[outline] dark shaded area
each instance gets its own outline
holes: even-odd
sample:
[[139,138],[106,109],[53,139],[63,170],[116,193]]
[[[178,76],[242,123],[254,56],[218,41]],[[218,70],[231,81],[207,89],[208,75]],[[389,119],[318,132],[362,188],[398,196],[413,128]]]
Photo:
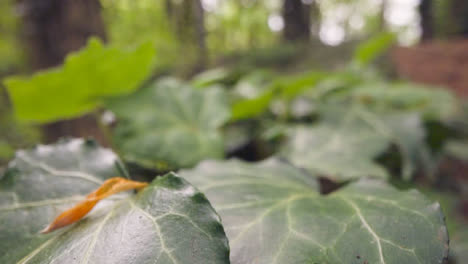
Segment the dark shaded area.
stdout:
[[[23,33],[27,47],[30,65],[33,70],[36,70],[53,67],[61,64],[68,53],[78,50],[86,44],[88,39],[92,36],[101,38],[102,40],[106,39],[104,24],[100,13],[102,9],[98,0],[22,0],[20,6],[23,18]],[[84,137],[93,137],[104,145],[110,145],[99,125],[97,116],[87,115],[82,117],[71,120],[54,122],[43,126],[45,142],[53,142],[63,136]]]
[[420,6],[419,7],[419,11],[421,19],[421,29],[422,33],[421,38],[422,41],[426,41],[432,39],[434,36],[434,27],[433,6],[433,0],[421,0]]
[[287,41],[308,41],[310,38],[310,6],[304,3],[300,0],[284,0],[283,7],[284,29],[283,34],[283,38]]

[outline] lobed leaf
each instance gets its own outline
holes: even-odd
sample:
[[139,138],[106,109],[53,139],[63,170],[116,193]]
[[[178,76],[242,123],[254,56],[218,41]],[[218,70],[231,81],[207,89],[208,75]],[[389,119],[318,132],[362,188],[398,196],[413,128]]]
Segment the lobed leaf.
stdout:
[[5,83],[14,106],[16,117],[23,121],[27,121],[44,123],[78,116],[93,110],[101,104],[104,97],[127,94],[138,88],[139,84],[147,78],[151,71],[155,52],[151,44],[147,43],[133,50],[124,50],[113,47],[105,47],[96,39],[91,39],[85,48],[68,56],[63,66],[38,72],[31,77],[14,76],[6,79]]
[[59,213],[75,202],[84,200],[84,195],[102,184],[104,180],[117,175],[125,177],[126,173],[117,157],[111,151],[98,147],[94,142],[75,139],[48,146],[40,146],[30,151],[19,151],[0,181],[0,263],[65,263],[76,264],[91,263],[108,264],[123,263],[130,264],[153,263],[157,264],[176,263],[212,264],[229,263],[229,250],[228,243],[218,216],[204,196],[186,181],[172,174],[157,179],[136,195],[123,194],[101,201],[87,217],[71,226],[45,235],[38,232]]
[[171,79],[167,79],[158,82],[128,97],[113,101],[108,104],[109,108],[115,113],[119,120],[115,133],[115,143],[126,159],[137,161],[148,166],[155,166],[159,162],[165,162],[172,168],[193,166],[201,160],[208,158],[223,158],[223,139],[219,129],[229,120],[230,114],[226,96],[222,90],[214,87],[198,90]]
[[422,169],[429,174],[432,169],[432,158],[425,142],[425,133],[421,118],[417,113],[375,113],[359,105],[354,105],[347,108],[337,104],[329,104],[317,108],[321,118],[319,124],[312,126],[296,126],[289,129],[288,140],[282,150],[281,155],[291,161],[293,164],[336,181],[343,181],[368,176],[384,178],[388,176],[386,171],[374,161],[388,149],[391,143],[397,146],[402,158],[401,175],[405,180],[409,180],[417,169]]
[[309,171],[326,177],[335,181],[344,181],[369,176],[387,179],[388,175],[386,171],[373,160],[388,148],[389,142],[387,137],[375,131],[374,128],[360,122],[356,119],[355,112],[351,110],[342,116],[337,117],[338,121],[332,120],[325,121],[313,126],[296,126],[291,128],[288,133],[288,140],[282,149],[280,155],[284,157],[294,164]]
[[230,242],[231,250],[231,264],[318,263],[333,263],[360,264],[364,263],[383,264],[409,264],[420,263],[429,264],[444,263],[448,253],[448,238],[443,216],[438,203],[433,203],[416,191],[399,191],[380,181],[367,179],[363,179],[327,196],[320,195],[315,178],[287,164],[272,159],[256,164],[251,164],[234,160],[223,162],[207,161],[202,163],[195,169],[182,171],[181,175],[203,191],[221,216]]

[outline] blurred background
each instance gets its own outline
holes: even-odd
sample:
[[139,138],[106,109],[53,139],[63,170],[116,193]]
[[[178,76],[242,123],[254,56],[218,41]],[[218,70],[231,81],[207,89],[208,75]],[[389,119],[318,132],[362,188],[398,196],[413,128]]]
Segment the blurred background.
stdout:
[[[468,108],[466,102],[468,94],[468,1],[462,0],[117,0],[1,0],[0,5],[0,98],[0,171],[17,149],[53,142],[63,137],[93,137],[103,145],[115,148],[138,173],[155,172],[192,166],[202,159],[213,158],[212,152],[174,162],[175,153],[166,152],[152,155],[159,146],[142,151],[151,139],[149,124],[165,111],[145,101],[147,87],[189,87],[200,90],[219,89],[227,93],[226,102],[231,117],[213,121],[215,129],[222,129],[223,151],[215,157],[237,157],[248,160],[262,160],[275,152],[291,124],[316,122],[335,110],[325,110],[336,104],[341,106],[357,102],[373,112],[418,114],[417,129],[421,134],[420,140],[408,141],[415,129],[410,128],[400,135],[400,141],[393,141],[389,150],[375,158],[395,176],[395,184],[403,188],[416,186],[444,204],[453,238],[453,264],[468,259],[468,236],[465,223],[468,213]],[[394,165],[406,157],[412,165]],[[399,157],[393,157],[392,148],[400,148]],[[423,162],[420,153],[421,149],[428,149]],[[219,104],[209,99],[198,104]],[[212,107],[211,111],[223,113],[221,108]]]

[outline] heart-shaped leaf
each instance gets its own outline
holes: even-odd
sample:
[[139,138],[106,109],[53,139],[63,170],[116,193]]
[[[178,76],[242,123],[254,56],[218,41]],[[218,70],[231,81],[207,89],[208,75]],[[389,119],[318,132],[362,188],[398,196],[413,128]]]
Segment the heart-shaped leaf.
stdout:
[[448,253],[448,237],[442,214],[438,203],[433,203],[416,191],[401,192],[380,181],[364,179],[326,196],[320,195],[315,179],[302,171],[276,160],[269,160],[254,165],[235,160],[226,162],[207,161],[202,163],[195,169],[181,172],[182,175],[205,193],[222,218],[231,245],[231,263],[238,264],[310,263],[387,264],[443,263]]
[[131,96],[109,103],[109,107],[115,113],[119,120],[119,124],[116,129],[116,143],[126,159],[135,161],[150,166],[154,166],[160,162],[165,162],[171,167],[189,167],[206,158],[221,158],[223,154],[223,141],[218,129],[229,119],[230,115],[227,99],[222,90],[214,87],[201,90],[196,90],[173,79],[166,79],[155,83],[151,86],[141,90]]
[[344,181],[356,178],[370,176],[382,178],[387,178],[387,172],[373,160],[388,148],[389,142],[387,137],[379,133],[369,126],[357,121],[354,112],[350,112],[346,115],[341,117],[339,122],[327,121],[314,126],[297,126],[290,129],[288,135],[288,140],[282,151],[281,155],[285,157],[294,164],[310,171],[327,177],[335,181]]
[[374,161],[377,157],[385,152],[392,143],[397,147],[402,157],[401,174],[406,181],[411,178],[416,169],[423,168],[429,175],[431,167],[431,156],[425,141],[425,133],[420,116],[415,113],[402,114],[398,113],[388,114],[374,113],[363,107],[356,105],[347,109],[334,104],[320,107],[321,118],[318,125],[312,126],[302,126],[292,127],[289,131],[289,139],[282,150],[282,155],[296,165],[336,181],[345,181],[351,179],[368,176],[386,178],[388,173]]
[[98,147],[94,142],[75,139],[48,146],[39,146],[32,151],[19,151],[0,181],[0,263],[126,263],[130,264],[151,263],[229,263],[228,243],[218,216],[204,196],[184,180],[171,174],[158,178],[136,195],[126,194],[101,201],[84,219],[69,227],[44,235],[39,233],[59,212],[84,199],[84,195],[97,188],[107,178],[126,174],[118,158],[111,151]]

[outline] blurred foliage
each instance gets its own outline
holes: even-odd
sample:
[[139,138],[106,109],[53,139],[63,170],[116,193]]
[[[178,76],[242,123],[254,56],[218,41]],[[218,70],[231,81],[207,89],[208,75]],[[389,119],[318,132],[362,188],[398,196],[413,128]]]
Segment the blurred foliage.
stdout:
[[368,65],[376,59],[380,55],[390,47],[395,42],[396,34],[384,32],[379,34],[367,41],[363,43],[357,47],[354,56],[354,62],[362,66]]
[[19,148],[24,148],[31,147],[34,143],[38,142],[40,136],[39,131],[33,127],[15,122],[15,120],[9,108],[7,100],[3,93],[3,89],[0,85],[0,155],[0,167],[13,157],[15,150]]
[[91,39],[86,47],[78,52],[70,54],[62,67],[41,71],[30,77],[9,77],[5,82],[15,108],[16,117],[22,121],[49,122],[61,119],[76,117],[93,110],[100,105],[103,97],[129,93],[137,88],[139,84],[150,75],[152,69],[154,54],[154,49],[151,45],[145,44],[133,50],[128,50],[104,46],[96,39]]
[[139,162],[151,168],[156,168],[160,170],[194,166],[201,160],[209,158],[222,158],[224,150],[223,138],[219,130],[229,119],[230,114],[225,94],[222,89],[215,87],[197,90],[174,79],[164,79],[140,90],[133,95],[109,101],[108,107],[116,114],[119,121],[115,130],[115,144],[125,158],[132,161]]
[[387,148],[388,143],[384,135],[377,133],[367,126],[363,126],[359,123],[354,122],[347,114],[340,123],[336,125],[331,125],[325,122],[312,126],[308,126],[290,127],[289,132],[287,136],[289,140],[283,151],[283,156],[296,165],[318,175],[322,175],[334,181],[338,182],[347,181],[362,177],[374,177],[386,179],[389,175],[384,169],[374,162],[374,159]]
[[[200,161],[231,156],[254,161],[276,154],[300,167],[339,183],[366,176],[413,181],[437,182],[434,171],[446,154],[461,160],[468,160],[468,115],[459,114],[459,99],[446,89],[388,79],[380,73],[374,62],[385,54],[389,47],[412,32],[412,41],[416,40],[413,25],[398,25],[390,21],[385,25],[380,1],[366,0],[318,1],[320,12],[312,21],[312,41],[303,47],[281,42],[281,31],[273,25],[281,26],[281,0],[236,1],[204,1],[208,65],[220,65],[186,80],[159,78],[161,69],[169,69],[172,76],[178,75],[181,67],[194,67],[196,53],[179,40],[168,14],[166,1],[101,0],[109,43],[107,47],[94,40],[84,49],[68,57],[64,66],[40,72],[30,77],[11,77],[6,80],[16,119],[4,95],[0,99],[0,165],[10,158],[16,148],[29,146],[40,139],[37,130],[17,123],[17,119],[42,123],[75,117],[102,106],[116,115],[112,141],[126,162],[130,162],[144,174],[154,175],[154,169],[161,171],[195,166]],[[18,31],[20,25],[13,6],[13,0],[0,2],[0,74],[20,68],[23,64]],[[437,1],[437,20],[441,28],[449,27],[446,1]],[[465,236],[457,225],[451,232],[456,233],[453,246],[455,254],[463,256],[463,249]],[[354,49],[354,40],[369,39]],[[330,48],[322,43],[333,46],[344,43],[340,48]],[[389,8],[388,17],[398,12]]]
[[0,3],[0,71],[0,75],[6,72],[10,72],[13,68],[17,68],[22,66],[23,60],[23,56],[21,46],[19,40],[17,36],[20,25],[19,18],[15,11],[14,0],[2,0]]
[[207,39],[209,47],[213,54],[222,54],[226,52],[230,52],[242,50],[255,49],[270,46],[276,38],[275,34],[272,34],[267,22],[269,17],[272,13],[279,13],[280,1],[261,0],[257,1],[247,1],[227,0],[225,1],[218,1],[217,5],[212,7],[208,6],[206,14],[206,25],[208,34]]
[[110,43],[118,47],[127,47],[149,42],[153,43],[155,48],[159,54],[164,54],[164,56],[160,56],[156,63],[161,67],[167,66],[172,63],[177,62],[177,56],[180,43],[176,41],[173,31],[171,29],[167,16],[165,1],[141,0],[136,1],[130,0],[101,0],[103,7],[103,15],[106,22],[106,28]]

